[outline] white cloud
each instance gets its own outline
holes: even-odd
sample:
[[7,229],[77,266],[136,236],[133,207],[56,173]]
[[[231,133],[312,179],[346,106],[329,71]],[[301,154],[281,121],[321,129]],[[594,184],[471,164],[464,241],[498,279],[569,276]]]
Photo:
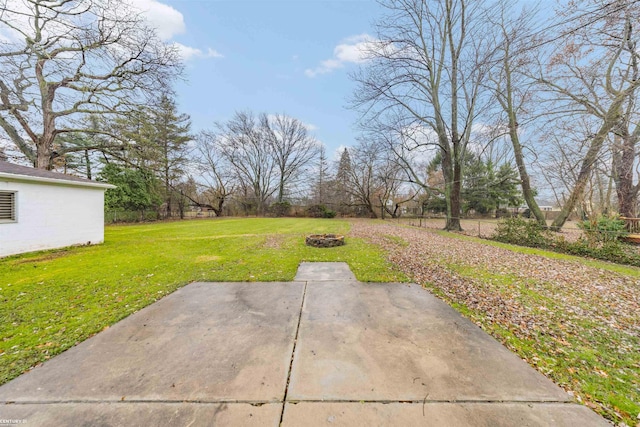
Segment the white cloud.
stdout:
[[[162,40],[166,41],[178,34],[184,33],[186,29],[183,15],[172,7],[156,0],[126,0],[117,10],[110,10],[111,17],[125,16],[140,13],[151,27],[155,29]],[[90,14],[83,14],[85,7],[81,2],[74,2],[77,4],[70,3],[60,6],[56,6],[51,9],[41,8],[41,12],[47,17],[48,21],[45,31],[45,38],[49,33],[66,32],[71,27],[81,24],[91,24],[87,21],[89,17],[92,21],[96,18]],[[32,29],[35,3],[31,2],[24,2],[14,1],[3,12],[3,19],[9,21],[14,28]],[[23,42],[24,36],[10,27],[2,25],[0,29],[0,42]],[[54,18],[56,9],[64,12]]]
[[[158,0],[126,0],[120,9],[114,11],[115,15],[124,14],[140,13],[150,27],[155,29],[159,38],[165,42],[170,43],[176,36],[186,33],[187,29],[183,14],[173,7]],[[4,19],[9,20],[16,28],[29,28],[33,13],[32,6],[25,2],[13,2],[11,11],[7,11]],[[173,42],[173,45],[177,47],[185,61],[198,58],[223,58],[222,54],[212,48],[202,49]],[[23,43],[24,37],[14,30],[7,26],[0,26],[0,43]],[[61,23],[49,25],[48,30],[52,32],[68,30],[67,25],[72,25],[82,21],[83,17],[66,17],[67,24]],[[80,12],[83,8],[82,2],[78,2],[78,6],[74,6],[69,10]]]
[[326,74],[343,67],[348,63],[362,63],[367,60],[372,49],[376,48],[377,40],[367,34],[363,34],[350,37],[344,40],[334,48],[333,57],[329,59],[322,61],[318,67],[311,69],[306,69],[304,74],[310,77],[314,77],[321,74]]
[[181,55],[184,61],[188,61],[192,59],[201,58],[223,58],[224,56],[215,50],[210,47],[205,53],[200,49],[184,45],[175,41],[172,45],[177,48]]
[[[158,35],[163,41],[168,41],[174,38],[174,37],[187,31],[184,17],[181,12],[172,7],[157,0],[130,0],[132,5],[136,8],[141,11],[144,16],[151,26],[156,29]],[[173,45],[177,47],[184,61],[199,58],[223,58],[223,55],[214,49],[208,48],[205,52],[201,49],[174,42]]]
[[205,57],[214,58],[224,58],[224,56],[220,53],[214,49],[210,48],[208,48]]
[[308,123],[304,123],[303,121],[303,125],[308,131],[312,132],[318,130],[318,128],[316,125]]
[[161,39],[166,41],[171,39],[176,35],[185,33],[186,27],[182,13],[168,5],[155,0],[131,0],[131,4],[142,12],[147,20],[156,30],[158,35]]

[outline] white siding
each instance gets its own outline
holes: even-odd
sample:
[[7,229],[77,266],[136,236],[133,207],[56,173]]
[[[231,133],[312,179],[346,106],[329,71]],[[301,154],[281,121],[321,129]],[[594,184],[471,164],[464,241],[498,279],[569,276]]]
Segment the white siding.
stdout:
[[89,243],[94,244],[104,242],[104,189],[66,185],[4,180],[0,177],[0,190],[16,191],[16,222],[0,222],[0,257],[20,253]]

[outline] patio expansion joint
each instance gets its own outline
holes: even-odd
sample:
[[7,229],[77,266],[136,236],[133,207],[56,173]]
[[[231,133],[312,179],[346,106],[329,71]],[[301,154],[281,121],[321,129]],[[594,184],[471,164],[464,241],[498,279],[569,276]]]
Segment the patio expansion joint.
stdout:
[[288,404],[309,403],[364,403],[387,404],[401,403],[412,404],[501,404],[515,404],[538,405],[579,405],[575,402],[571,401],[549,400],[494,400],[472,399],[418,399],[414,400],[380,399],[296,399],[284,402]]
[[562,405],[578,405],[573,401],[543,400],[498,400],[464,399],[459,400],[453,399],[426,399],[408,400],[386,399],[323,399],[267,400],[218,399],[129,399],[123,400],[95,399],[66,399],[68,400],[26,401],[8,401],[0,402],[0,408],[4,405],[46,405],[69,404],[120,404],[124,405],[131,404],[149,403],[168,404],[248,404],[254,406],[260,406],[268,404],[280,404],[284,403],[288,404],[309,403],[363,403],[386,404],[400,403],[413,404],[503,404],[512,404],[545,405],[553,404]]
[[0,408],[4,405],[12,405],[16,406],[23,405],[47,405],[70,404],[120,404],[124,405],[131,404],[149,403],[168,404],[248,404],[254,406],[261,406],[267,404],[279,404],[283,402],[279,399],[271,400],[253,400],[231,399],[123,399],[112,400],[108,399],[67,399],[63,400],[48,400],[44,401],[40,400],[26,401],[28,400],[14,401],[8,401],[0,402]]
[[421,404],[425,405],[434,404],[450,404],[454,405],[467,404],[503,404],[542,405],[579,405],[575,402],[554,400],[498,400],[464,399],[460,400],[452,399],[426,399],[408,400],[386,399],[299,399],[282,401],[278,399],[272,400],[214,399],[140,399],[120,400],[98,399],[68,399],[64,400],[23,400],[18,402],[10,401],[0,402],[0,408],[4,405],[18,406],[23,405],[85,405],[104,404],[127,405],[143,403],[174,404],[214,405],[227,404],[241,404],[259,406],[283,403],[293,405],[300,403],[374,403],[386,405],[394,403]]
[[292,370],[298,338],[300,327],[301,320],[306,296],[308,281],[305,281],[301,303],[300,309],[298,314],[298,318],[291,356],[290,361],[284,394],[282,403],[282,407],[280,416],[279,425],[282,425],[284,414],[289,388]]

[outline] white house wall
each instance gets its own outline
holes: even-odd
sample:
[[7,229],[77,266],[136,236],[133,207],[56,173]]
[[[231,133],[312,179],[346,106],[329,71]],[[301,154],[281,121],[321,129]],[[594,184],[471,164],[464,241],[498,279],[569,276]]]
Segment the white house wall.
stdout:
[[3,181],[0,177],[0,190],[16,191],[16,222],[0,222],[0,257],[20,253],[89,243],[94,244],[104,242],[104,189],[66,185],[26,182]]

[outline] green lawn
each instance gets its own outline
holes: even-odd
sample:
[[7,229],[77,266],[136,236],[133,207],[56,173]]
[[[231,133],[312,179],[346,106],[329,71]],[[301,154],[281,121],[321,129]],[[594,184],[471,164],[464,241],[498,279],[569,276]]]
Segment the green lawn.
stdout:
[[192,281],[291,281],[300,261],[346,261],[360,281],[404,281],[406,277],[386,261],[381,250],[359,239],[349,239],[346,246],[326,249],[311,248],[304,245],[304,235],[319,233],[348,233],[350,226],[346,221],[319,219],[250,219],[201,220],[106,227],[103,245],[42,252],[0,259],[0,384],[6,382],[39,363],[82,341],[121,319]]

